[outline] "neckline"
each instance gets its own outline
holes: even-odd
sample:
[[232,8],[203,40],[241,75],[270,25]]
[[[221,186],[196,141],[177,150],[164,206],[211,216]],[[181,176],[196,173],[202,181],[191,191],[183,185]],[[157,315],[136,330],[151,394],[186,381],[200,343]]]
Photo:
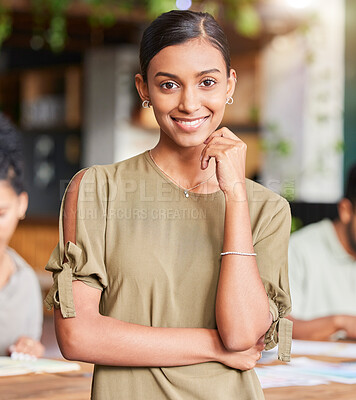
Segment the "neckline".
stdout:
[[149,150],[147,150],[143,153],[146,160],[151,166],[165,181],[169,183],[172,187],[181,192],[185,199],[188,200],[190,196],[191,197],[208,197],[219,196],[223,195],[223,191],[220,189],[217,191],[209,193],[200,193],[190,192],[189,190],[189,197],[187,198],[185,197],[183,189],[177,185],[166,176],[155,164],[151,158],[149,154]]

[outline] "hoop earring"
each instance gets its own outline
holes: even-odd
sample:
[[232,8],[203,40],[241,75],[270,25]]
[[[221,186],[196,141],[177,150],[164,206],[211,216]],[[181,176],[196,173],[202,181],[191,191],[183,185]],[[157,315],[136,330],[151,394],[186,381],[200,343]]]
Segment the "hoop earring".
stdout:
[[142,103],[142,107],[146,109],[150,107],[151,105],[150,101],[148,100],[144,100]]
[[230,105],[233,104],[234,100],[232,97],[230,97],[226,100],[226,104]]

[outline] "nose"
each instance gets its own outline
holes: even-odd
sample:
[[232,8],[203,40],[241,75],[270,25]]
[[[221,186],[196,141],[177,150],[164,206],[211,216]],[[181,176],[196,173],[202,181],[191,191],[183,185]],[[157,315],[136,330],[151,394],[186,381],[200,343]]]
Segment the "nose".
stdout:
[[201,100],[199,94],[194,88],[184,88],[181,92],[180,98],[179,101],[178,110],[184,113],[188,114],[192,114],[196,111],[200,109],[201,105]]

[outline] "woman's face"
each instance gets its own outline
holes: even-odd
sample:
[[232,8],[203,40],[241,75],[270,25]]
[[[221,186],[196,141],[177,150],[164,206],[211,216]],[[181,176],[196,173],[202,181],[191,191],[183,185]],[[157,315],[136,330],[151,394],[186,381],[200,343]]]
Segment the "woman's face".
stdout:
[[178,145],[182,147],[200,146],[208,136],[215,131],[221,122],[225,108],[227,98],[232,96],[235,86],[236,74],[234,70],[229,71],[231,76],[227,76],[225,60],[220,52],[206,40],[197,38],[181,44],[167,47],[160,51],[150,62],[147,72],[147,83],[143,82],[141,75],[136,76],[136,84],[142,99],[149,99],[153,107],[156,119],[161,129],[161,137],[163,133]]
[[4,180],[0,180],[0,248],[7,246],[15,230],[17,225],[20,218],[23,217],[27,209],[28,201],[27,193],[22,193],[18,196],[9,183]]

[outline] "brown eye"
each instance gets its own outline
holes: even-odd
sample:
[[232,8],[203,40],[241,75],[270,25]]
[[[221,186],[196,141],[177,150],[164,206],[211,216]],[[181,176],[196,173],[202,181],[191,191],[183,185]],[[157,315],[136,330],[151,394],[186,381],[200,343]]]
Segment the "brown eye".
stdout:
[[161,83],[161,87],[165,89],[170,90],[175,88],[178,87],[177,84],[176,84],[173,82],[166,82],[162,84]]
[[200,85],[204,87],[209,87],[213,86],[216,82],[212,79],[205,79]]

